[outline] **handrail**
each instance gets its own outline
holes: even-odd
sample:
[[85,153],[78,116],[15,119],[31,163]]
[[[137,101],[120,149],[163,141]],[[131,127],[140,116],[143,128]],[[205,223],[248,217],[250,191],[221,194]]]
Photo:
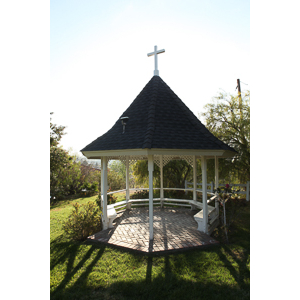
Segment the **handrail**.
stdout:
[[[249,182],[248,180],[246,184],[230,184],[231,187],[244,187],[246,188],[245,191],[241,191],[235,193],[240,194],[246,195],[246,200],[249,201],[250,199],[250,180]],[[193,188],[188,188],[188,185],[192,185],[193,187],[193,182],[190,182],[186,180],[185,183],[185,188],[187,188],[187,190],[193,190]],[[214,182],[210,182],[212,183],[207,183],[207,186],[209,186],[211,191],[212,192],[213,192],[214,186]],[[219,183],[218,187],[224,186],[227,184],[221,183]],[[202,186],[202,183],[197,183],[197,188],[199,184],[200,185]],[[197,189],[197,191],[201,192],[203,190]]]
[[[179,190],[183,191],[192,190],[189,188],[163,188],[163,190]],[[130,188],[129,191],[138,191],[149,190],[149,188]],[[108,195],[121,192],[125,192],[127,190],[125,189],[121,190],[114,191],[107,193],[107,195]],[[159,190],[162,188],[153,188],[153,190]],[[195,191],[201,192],[203,191],[198,189]]]
[[112,194],[126,191],[126,189],[122,190],[114,191],[107,193],[107,195],[111,195]]
[[[191,190],[190,188],[186,189],[182,188],[163,188],[163,190],[177,190],[182,191]],[[129,191],[138,191],[149,190],[149,188],[133,188],[129,189]],[[107,195],[111,195],[117,193],[126,192],[126,189],[124,189],[122,190],[113,191],[108,193],[107,194]],[[198,189],[196,189],[196,192],[201,192],[202,194],[202,190]],[[212,193],[207,191],[207,194],[210,195],[215,195]],[[153,188],[153,190],[160,190],[160,188]]]
[[[166,198],[153,198],[153,201],[158,202],[158,201],[162,201],[166,204],[177,205],[176,203],[166,203],[166,201],[169,202],[173,202],[171,201],[177,202],[181,202],[191,204],[195,204],[194,200],[190,199],[184,199]],[[150,202],[148,198],[144,199],[129,199],[128,202],[125,200],[108,205],[110,206],[124,206],[128,203],[146,202]],[[196,203],[199,205],[202,205],[202,202],[197,201]],[[210,199],[207,199],[207,203],[209,204],[211,202]]]

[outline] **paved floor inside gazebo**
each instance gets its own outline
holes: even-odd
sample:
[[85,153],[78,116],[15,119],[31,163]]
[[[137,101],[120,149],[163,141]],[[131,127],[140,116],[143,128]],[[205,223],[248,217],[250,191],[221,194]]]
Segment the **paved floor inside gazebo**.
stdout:
[[186,208],[158,208],[154,207],[153,227],[154,233],[153,241],[149,241],[149,209],[144,207],[139,208],[134,208],[119,213],[113,224],[114,228],[105,230],[90,236],[87,240],[108,244],[141,252],[150,253],[155,253],[174,252],[193,248],[197,248],[220,243],[213,238],[197,230],[197,223],[193,217],[196,212]]

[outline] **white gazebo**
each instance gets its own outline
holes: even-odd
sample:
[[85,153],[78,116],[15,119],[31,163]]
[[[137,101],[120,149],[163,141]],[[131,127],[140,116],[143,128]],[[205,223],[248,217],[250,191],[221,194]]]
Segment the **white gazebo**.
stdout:
[[[131,203],[129,185],[129,166],[139,160],[148,160],[149,182],[149,223],[150,239],[153,239],[153,201],[159,201],[162,206],[164,201],[172,201],[176,203],[184,203],[189,205],[193,208],[199,208],[200,212],[194,217],[198,224],[198,230],[210,234],[217,224],[216,220],[218,216],[218,206],[217,202],[213,208],[207,204],[207,159],[215,159],[215,183],[218,188],[218,158],[232,157],[236,154],[235,150],[213,136],[200,121],[188,108],[160,77],[157,68],[157,54],[165,52],[155,47],[155,51],[147,55],[155,55],[155,66],[154,75],[136,98],[108,132],[98,138],[80,151],[89,159],[101,159],[101,194],[103,206],[103,231],[112,225],[112,221],[117,215],[108,213],[107,198],[107,169],[109,160],[120,160],[126,165],[126,200],[123,206],[129,208]],[[164,198],[163,177],[163,167],[172,159],[184,159],[193,167],[193,200],[173,199]],[[160,168],[160,198],[153,199],[153,177],[154,163]],[[197,159],[201,159],[202,173],[202,203],[197,201]]]

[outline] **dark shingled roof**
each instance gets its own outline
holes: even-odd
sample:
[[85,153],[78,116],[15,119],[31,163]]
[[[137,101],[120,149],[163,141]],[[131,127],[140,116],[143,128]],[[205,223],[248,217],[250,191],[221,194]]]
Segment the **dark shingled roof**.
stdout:
[[[159,76],[153,76],[144,88],[128,108],[117,121],[111,129],[88,145],[80,151],[89,151],[112,150],[156,148],[163,149],[185,149],[208,150],[223,150],[236,151],[212,135],[195,115],[189,109]],[[122,123],[120,119],[122,117],[129,117],[124,134]]]

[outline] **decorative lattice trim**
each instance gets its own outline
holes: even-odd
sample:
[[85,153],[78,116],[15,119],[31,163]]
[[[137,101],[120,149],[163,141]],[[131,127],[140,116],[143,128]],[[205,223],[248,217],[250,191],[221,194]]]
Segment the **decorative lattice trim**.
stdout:
[[183,160],[184,159],[192,168],[194,167],[193,164],[193,156],[181,156]]
[[175,158],[175,156],[171,155],[164,155],[163,158],[163,166],[167,165],[169,162]]
[[154,155],[154,159],[153,157],[154,161],[154,162],[160,169],[161,166],[160,155]]
[[[189,155],[163,155],[162,157],[163,167],[168,164],[171,160],[185,160],[191,167],[195,167],[193,165],[193,156]],[[136,163],[137,161],[142,160],[148,160],[148,158],[149,157],[140,155],[141,156],[128,156],[129,162],[129,166],[130,166]],[[124,154],[123,156],[113,157],[107,157],[108,161],[111,160],[120,160],[126,167],[126,157]],[[160,155],[154,155],[153,160],[154,158],[154,163],[160,168],[161,166]]]
[[[129,163],[129,167],[130,166],[136,163],[137,161],[142,160],[146,160],[148,159],[147,156],[128,156]],[[126,166],[126,156],[119,156],[118,159]],[[117,159],[117,158],[113,158],[116,159]]]

